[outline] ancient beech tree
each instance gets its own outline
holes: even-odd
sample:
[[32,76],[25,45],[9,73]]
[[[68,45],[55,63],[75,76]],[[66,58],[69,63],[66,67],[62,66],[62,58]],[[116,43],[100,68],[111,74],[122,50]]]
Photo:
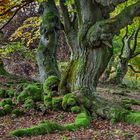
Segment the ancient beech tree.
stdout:
[[[71,49],[71,60],[67,69],[66,73],[62,75],[60,85],[59,87],[62,92],[66,91],[70,92],[80,90],[84,94],[94,95],[94,93],[96,90],[97,83],[99,78],[106,68],[109,61],[112,56],[112,40],[115,34],[119,34],[120,30],[129,24],[131,24],[134,18],[140,15],[140,0],[133,4],[125,8],[117,15],[113,17],[110,17],[110,12],[112,12],[118,4],[125,2],[127,0],[75,0],[71,7],[76,11],[73,15],[69,14],[68,8],[65,3],[65,0],[60,0],[60,3],[59,3],[63,19],[64,29],[69,45]],[[55,4],[54,0],[49,0],[41,4],[45,7],[42,10],[42,17],[43,19],[41,27],[41,42],[39,48],[43,49],[45,50],[41,51],[39,60],[41,61],[39,64],[41,75],[46,74],[45,79],[50,75],[59,75],[58,72],[55,55],[57,43],[57,30],[58,20],[59,14]],[[49,18],[50,20],[46,20]],[[43,68],[45,65],[45,69]]]
[[[132,65],[129,65],[129,61],[139,55],[140,55],[140,51],[137,51],[138,45],[138,36],[140,29],[140,25],[136,28],[138,29],[135,29],[131,35],[128,35],[128,27],[126,27],[126,33],[123,38],[122,40],[123,44],[121,48],[121,51],[119,57],[119,62],[116,75],[112,80],[111,78],[111,82],[120,83],[121,83],[127,73],[128,69],[129,66],[135,73],[139,72],[135,70]],[[132,43],[133,41],[133,45]]]

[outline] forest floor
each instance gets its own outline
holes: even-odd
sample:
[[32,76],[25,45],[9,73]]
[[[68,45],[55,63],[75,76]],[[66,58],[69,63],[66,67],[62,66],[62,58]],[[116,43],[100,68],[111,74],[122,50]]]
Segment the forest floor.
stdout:
[[[34,125],[44,120],[50,120],[63,124],[74,122],[76,115],[68,112],[58,111],[59,112],[51,111],[45,114],[42,113],[32,109],[32,110],[27,111],[23,116],[17,118],[13,118],[11,115],[7,115],[3,117],[0,117],[0,140],[55,140],[107,140],[140,140],[140,126],[133,125],[122,122],[117,123],[113,124],[107,120],[104,120],[101,118],[96,119],[92,120],[91,124],[88,128],[84,129],[82,129],[72,132],[56,132],[52,134],[41,135],[39,136],[26,137],[22,138],[12,137],[8,136],[9,132],[16,129],[21,128],[26,128]],[[101,85],[100,84],[97,90],[97,93],[103,97],[115,102],[123,100],[124,98],[128,98],[140,100],[140,90],[134,90],[126,88],[122,88],[117,86]],[[8,85],[10,82],[9,80],[2,76],[0,76],[0,89],[9,89]],[[140,111],[140,106],[138,105],[134,105],[131,107],[135,110]],[[15,80],[11,80],[11,83],[16,83],[12,85],[14,89],[16,86],[17,79]],[[17,108],[21,108],[21,107],[20,103],[17,107]],[[2,100],[1,97],[0,100]]]

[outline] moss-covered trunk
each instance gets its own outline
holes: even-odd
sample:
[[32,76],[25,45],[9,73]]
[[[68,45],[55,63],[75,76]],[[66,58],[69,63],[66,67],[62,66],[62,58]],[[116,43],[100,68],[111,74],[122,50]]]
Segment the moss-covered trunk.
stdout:
[[42,22],[40,27],[40,31],[41,35],[39,46],[37,52],[37,60],[39,68],[40,77],[40,81],[43,82],[51,75],[53,75],[59,77],[59,73],[56,59],[56,55],[57,43],[58,36],[59,20],[59,14],[54,2],[55,1],[49,1],[49,4],[46,3],[48,2],[43,2],[40,6],[39,11],[42,16]]
[[[112,55],[112,49],[107,46],[106,47],[103,43],[102,46],[96,47],[98,48],[92,48],[88,47],[80,46],[78,51],[77,51],[73,52],[73,54],[72,59],[70,63],[63,79],[62,80],[63,84],[70,92],[74,91],[78,91],[78,90],[82,91],[87,94],[94,94],[95,90],[96,92],[96,87],[99,79],[102,74],[106,68],[109,61]],[[61,82],[61,86],[62,88],[62,84]],[[75,56],[75,52],[77,53],[76,54]]]
[[118,84],[122,83],[122,82],[124,78],[127,73],[128,69],[128,60],[126,59],[121,59],[119,63],[117,68],[117,72],[114,78],[110,80],[112,83]]
[[101,81],[106,82],[108,79],[109,81],[110,76],[112,72],[112,67],[114,62],[115,56],[112,56],[112,57],[104,73],[103,74],[102,79],[101,77]]

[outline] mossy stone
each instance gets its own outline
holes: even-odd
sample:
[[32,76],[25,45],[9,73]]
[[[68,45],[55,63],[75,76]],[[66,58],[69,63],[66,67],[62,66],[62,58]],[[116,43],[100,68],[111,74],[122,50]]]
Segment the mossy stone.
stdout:
[[15,90],[11,89],[6,91],[8,95],[8,97],[12,98],[12,96],[13,98],[15,94]]
[[58,87],[59,82],[59,78],[56,76],[51,76],[49,77],[45,80],[45,81],[43,85],[43,89],[46,94],[48,91],[54,91],[52,90],[56,87]]
[[80,112],[82,113],[78,114],[76,118],[74,123],[69,124],[65,125],[65,129],[69,131],[73,131],[78,129],[82,127],[85,128],[86,128],[90,125],[91,119],[91,117],[85,112]]
[[29,109],[34,108],[34,103],[33,99],[29,98],[28,97],[25,101],[23,106],[25,109]]
[[12,106],[11,106],[8,104],[7,103],[4,107],[3,106],[4,110],[7,114],[12,112]]
[[9,97],[6,91],[7,90],[2,89],[1,91],[0,89],[0,98],[8,98]]
[[125,118],[129,112],[129,111],[125,109],[120,107],[121,108],[117,107],[119,108],[112,108],[109,114],[111,119],[111,122],[114,123],[121,121],[124,121],[125,119]]
[[91,118],[90,118],[86,112],[81,112],[83,113],[78,114],[75,120],[75,124],[79,126],[80,127],[84,127],[85,128],[90,125]]
[[24,114],[24,111],[19,109],[14,109],[12,112],[12,117],[18,117]]
[[68,108],[76,105],[77,103],[76,99],[77,101],[76,96],[74,93],[70,93],[68,94],[67,94],[63,97],[62,106],[64,110]]
[[79,106],[75,106],[71,108],[71,112],[77,114],[81,112],[81,108]]
[[22,103],[25,102],[25,101],[29,96],[27,92],[26,91],[22,91],[18,97],[17,96],[17,101]]
[[34,135],[32,136],[47,134],[53,132],[57,130],[57,131],[60,130],[60,131],[64,130],[63,126],[60,125],[56,123],[48,121],[44,121],[46,122],[43,122],[30,128],[21,129],[15,130],[11,132],[10,133],[11,136],[21,137],[26,136],[30,136]]
[[3,99],[5,100],[1,101],[1,103],[0,103],[2,107],[3,105],[3,107],[8,104],[8,105],[12,106],[13,104],[12,100],[10,98],[6,98],[8,99]]
[[125,122],[129,123],[134,124],[140,125],[140,112],[130,112],[125,118]]
[[62,107],[62,98],[58,97],[59,98],[52,98],[52,106],[53,110],[60,110]]
[[32,84],[30,85],[28,85],[20,94],[17,98],[17,99],[19,102],[23,102],[27,99],[26,98],[30,97],[31,98],[35,101],[37,101],[41,100],[42,93],[42,89],[40,88],[37,87],[39,86]]
[[44,95],[44,104],[46,107],[46,109],[52,109],[52,98],[50,96],[46,95]]
[[89,126],[90,124],[91,119],[86,112],[81,112],[83,113],[78,114],[76,118],[74,123],[69,124],[65,125],[60,125],[54,122],[46,121],[44,121],[30,128],[20,129],[15,130],[11,132],[10,131],[10,136],[22,137],[25,136],[31,136],[42,135],[54,132],[55,131],[63,131],[65,130],[72,131],[80,128],[83,127],[85,128]]

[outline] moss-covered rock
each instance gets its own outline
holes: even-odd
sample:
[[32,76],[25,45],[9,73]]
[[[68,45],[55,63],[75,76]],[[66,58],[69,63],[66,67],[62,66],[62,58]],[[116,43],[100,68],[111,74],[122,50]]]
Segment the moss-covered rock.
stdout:
[[44,83],[43,86],[44,93],[51,96],[56,96],[52,94],[55,93],[50,91],[58,91],[59,78],[56,76],[51,76],[47,78]]
[[8,105],[13,106],[14,105],[11,99],[10,98],[6,98],[8,99],[5,99],[0,102],[0,106],[4,107],[4,106],[8,104]]
[[52,106],[53,110],[58,110],[62,109],[62,98],[60,97],[55,97],[57,98],[52,98]]
[[65,110],[70,107],[78,105],[77,104],[77,99],[75,94],[74,93],[71,93],[67,94],[63,97],[62,106],[64,110]]
[[33,84],[30,85],[28,85],[20,94],[17,98],[17,99],[19,102],[23,102],[27,99],[26,98],[30,97],[31,98],[35,101],[37,101],[41,100],[42,93],[42,89],[41,88],[37,88],[39,87]]
[[48,110],[47,109],[44,103],[40,102],[36,102],[35,105],[35,109],[44,113]]
[[12,112],[12,106],[8,104],[7,103],[4,107],[3,106],[4,110],[6,113],[7,114]]
[[125,109],[120,107],[121,108],[117,107],[119,108],[111,108],[111,110],[109,114],[110,116],[111,122],[114,123],[121,121],[124,121],[125,119],[125,118],[129,112],[129,111]]
[[65,125],[66,130],[73,131],[82,127],[85,128],[89,126],[91,121],[91,117],[85,112],[81,112],[83,113],[78,114],[76,118],[74,123],[69,124]]
[[11,132],[10,133],[11,136],[21,137],[25,136],[29,136],[42,135],[55,132],[56,131],[63,131],[65,130],[72,131],[80,128],[83,127],[85,128],[89,126],[90,124],[91,119],[86,112],[81,112],[83,113],[78,114],[76,118],[74,123],[65,125],[60,125],[54,122],[46,121],[44,121],[30,128],[21,129],[15,130]]
[[29,98],[27,98],[24,103],[23,106],[25,109],[29,109],[34,108],[34,103],[33,99]]
[[9,97],[6,91],[7,90],[1,89],[0,92],[0,98],[8,98]]
[[47,134],[53,132],[57,130],[58,132],[58,130],[60,131],[64,130],[63,126],[59,125],[58,124],[53,122],[46,121],[30,128],[23,129],[19,129],[11,132],[10,135],[13,136],[20,137],[27,136],[31,136]]
[[88,110],[91,106],[91,102],[87,97],[80,95],[81,96],[77,96],[77,99],[79,103],[80,104],[87,108]]
[[140,125],[140,112],[130,112],[125,118],[125,122],[129,123],[134,124]]
[[79,106],[75,106],[71,108],[71,112],[77,114],[81,112],[81,108]]
[[5,109],[0,108],[0,117],[1,117],[7,114],[6,113],[4,110]]
[[10,98],[14,97],[15,93],[15,90],[11,89],[9,90],[6,91],[6,92],[9,98],[10,96]]
[[12,117],[18,117],[24,114],[24,111],[20,109],[14,109],[12,112]]
[[52,109],[52,98],[50,96],[46,95],[44,95],[44,104],[46,107],[46,109]]

